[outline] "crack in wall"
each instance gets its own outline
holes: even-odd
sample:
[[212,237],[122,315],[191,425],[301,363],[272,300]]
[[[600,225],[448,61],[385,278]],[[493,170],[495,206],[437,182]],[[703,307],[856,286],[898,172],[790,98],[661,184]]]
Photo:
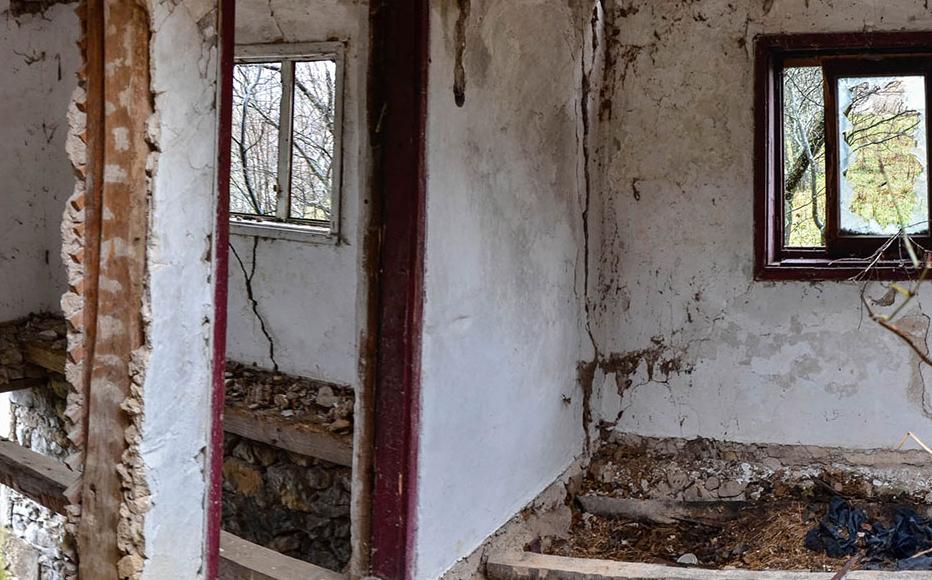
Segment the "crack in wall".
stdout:
[[251,266],[248,272],[244,262],[233,244],[229,244],[230,249],[239,265],[244,277],[248,301],[249,301],[253,312],[260,326],[260,330],[268,342],[269,352],[269,356],[273,366],[273,371],[278,372],[279,366],[275,354],[275,343],[267,326],[266,322],[259,309],[259,304],[254,292],[253,284],[253,280],[256,273],[257,261],[257,250],[259,241],[259,237],[253,237],[252,256]]
[[[614,53],[614,40],[618,33],[614,24],[615,0],[599,0],[593,4],[588,21],[592,55],[588,70],[584,52],[580,60],[580,122],[582,133],[579,137],[581,148],[583,203],[581,217],[583,233],[583,270],[582,274],[584,321],[585,331],[592,348],[592,359],[577,363],[577,382],[582,393],[582,426],[584,433],[585,454],[591,453],[592,443],[591,429],[593,421],[593,391],[597,373],[602,369],[603,355],[593,327],[596,312],[590,297],[593,253],[593,190],[601,190],[593,176],[593,166],[605,154],[598,144],[593,152],[594,121],[598,122],[598,127],[607,126],[612,116],[612,93],[614,86],[614,68],[616,60]],[[597,115],[593,114],[592,101],[596,103]],[[594,86],[598,86],[598,96],[593,96]],[[597,84],[592,81],[596,74]]]
[[[925,365],[919,356],[911,352],[912,358],[912,374],[909,386],[909,390],[917,401],[917,406],[924,417],[932,420],[932,403],[927,389],[926,378],[923,372]],[[919,303],[914,319],[921,327],[917,333],[910,332],[918,346],[922,345],[925,355],[929,353],[928,339],[932,325],[932,318],[922,311],[922,307]],[[910,323],[905,317],[902,322]]]
[[[591,405],[594,375],[600,355],[598,345],[592,327],[592,308],[589,296],[590,274],[590,217],[592,202],[592,184],[590,164],[590,134],[589,99],[591,88],[590,72],[587,72],[585,58],[580,58],[581,74],[581,93],[580,100],[582,131],[581,141],[582,151],[584,198],[584,206],[581,215],[584,241],[583,250],[583,299],[585,314],[585,328],[593,349],[593,360],[578,369],[579,383],[582,389],[582,425],[585,436],[585,450],[588,454],[591,449],[591,438],[589,430],[592,420],[592,410]],[[598,19],[598,10],[594,7],[591,28],[594,60],[598,41],[597,27]]]
[[286,41],[286,36],[274,10],[273,5],[272,7],[273,0],[268,0],[267,5],[268,5],[269,15],[278,32],[279,36],[278,41],[282,42]]

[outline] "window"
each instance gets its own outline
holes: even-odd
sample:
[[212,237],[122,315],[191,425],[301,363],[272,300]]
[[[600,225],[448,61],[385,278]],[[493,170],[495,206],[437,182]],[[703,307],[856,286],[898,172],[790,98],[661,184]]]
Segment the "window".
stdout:
[[930,229],[929,150],[929,101],[932,94],[932,33],[862,33],[835,35],[765,36],[757,39],[756,270],[758,279],[845,279],[863,275],[890,279],[907,278],[915,273],[909,252],[932,248]]
[[324,235],[335,237],[338,232],[340,208],[343,47],[338,42],[296,45],[261,45],[238,47],[233,76],[232,161],[231,165],[230,208],[234,231],[276,237],[301,237],[305,235]]

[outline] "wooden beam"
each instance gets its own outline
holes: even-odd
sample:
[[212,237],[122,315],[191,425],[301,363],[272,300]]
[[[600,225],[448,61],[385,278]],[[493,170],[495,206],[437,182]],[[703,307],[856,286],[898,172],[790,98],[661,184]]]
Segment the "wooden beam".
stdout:
[[276,415],[258,414],[243,408],[228,405],[224,412],[223,429],[228,433],[266,444],[295,453],[324,460],[343,466],[352,467],[353,452],[351,436],[330,433],[323,426],[305,423]]
[[9,487],[57,513],[64,514],[68,501],[65,496],[66,489],[75,482],[76,476],[66,465],[54,459],[28,449],[11,441],[0,439],[0,483]]
[[609,517],[619,517],[644,523],[673,524],[684,519],[721,522],[737,519],[748,503],[744,501],[696,501],[648,500],[632,498],[620,498],[604,496],[597,494],[588,494],[577,498],[584,511],[590,514]]
[[373,398],[363,402],[374,407],[373,422],[362,422],[366,443],[371,432],[373,472],[371,492],[371,521],[369,573],[373,576],[393,580],[412,578],[414,567],[420,421],[421,365],[426,234],[427,174],[426,143],[428,104],[429,33],[432,2],[428,0],[369,0],[371,44],[370,48],[368,110],[372,183],[371,199],[377,205],[369,209],[379,245],[379,254],[367,256],[378,274],[367,281],[374,286],[379,298],[370,304],[378,321],[366,330],[377,335],[375,365],[366,371],[374,374]]
[[120,514],[128,495],[144,493],[136,487],[124,488],[125,481],[120,474],[128,444],[124,434],[133,420],[123,407],[127,399],[134,396],[130,364],[135,353],[145,345],[144,311],[150,177],[148,171],[152,147],[148,138],[154,103],[150,80],[150,22],[149,3],[117,0],[95,0],[88,3],[88,39],[96,38],[98,54],[91,55],[88,43],[88,83],[103,92],[93,96],[102,99],[103,108],[88,95],[88,128],[97,127],[96,144],[88,163],[104,163],[107,177],[86,190],[101,216],[99,252],[94,263],[85,263],[86,286],[97,289],[91,308],[96,308],[97,330],[83,363],[90,373],[85,406],[86,432],[84,469],[82,478],[81,515],[77,536],[80,578],[99,580],[119,580],[118,564],[127,552],[125,527],[129,516]]
[[31,378],[24,378],[10,381],[0,385],[0,394],[29,389],[43,387],[47,385],[49,380],[45,379]]
[[64,375],[66,363],[66,354],[64,350],[54,350],[45,344],[37,342],[33,342],[24,344],[23,354],[26,361],[52,372]]
[[[832,580],[833,572],[821,573],[798,571],[718,570],[678,567],[650,564],[579,558],[571,558],[523,552],[515,553],[491,554],[486,563],[486,577],[490,580],[528,580],[545,578],[549,580]],[[919,572],[855,571],[847,573],[846,580],[888,580],[892,577],[902,580],[917,580],[928,577],[928,572]]]
[[247,541],[222,530],[220,537],[220,559],[218,580],[294,580],[298,579],[317,580],[348,580],[347,576],[315,565],[292,558]]

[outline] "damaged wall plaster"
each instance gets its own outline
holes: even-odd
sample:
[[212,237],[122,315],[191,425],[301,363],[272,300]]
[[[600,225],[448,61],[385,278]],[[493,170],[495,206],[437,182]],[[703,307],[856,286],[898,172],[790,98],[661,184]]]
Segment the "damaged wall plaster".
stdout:
[[78,0],[10,0],[9,13],[16,18],[27,15],[43,15],[49,8],[58,4],[65,4],[76,3]]
[[213,297],[213,236],[216,212],[215,172],[217,156],[217,2],[210,0],[192,0],[181,3],[147,2],[151,32],[151,85],[156,113],[149,123],[149,135],[158,152],[150,160],[151,186],[150,235],[147,247],[148,303],[146,310],[148,358],[140,397],[145,414],[139,435],[138,447],[150,496],[143,531],[146,553],[141,579],[203,578],[208,449],[210,440]]
[[[470,0],[468,14],[460,1],[435,0],[432,4],[429,91],[426,283],[422,361],[422,398],[415,578],[436,579],[557,478],[583,449],[582,410],[584,401],[576,386],[576,360],[593,357],[584,322],[586,208],[597,215],[598,207],[588,203],[584,151],[596,118],[588,119],[601,85],[588,77],[598,60],[591,30],[602,27],[597,2],[578,2]],[[456,71],[458,53],[462,58],[462,84]],[[469,88],[463,100],[453,85]]]
[[3,137],[0,141],[0,168],[5,192],[0,198],[0,214],[3,218],[3,226],[0,230],[0,264],[2,295],[0,302],[0,320],[10,320],[36,311],[57,311],[59,301],[66,288],[66,274],[60,256],[61,239],[59,231],[61,214],[67,198],[74,186],[73,174],[65,152],[66,116],[80,57],[77,43],[81,30],[73,6],[60,5],[49,8],[44,14],[11,17],[9,0],[0,0],[0,53],[3,57],[0,67],[0,117],[3,121]]
[[[259,309],[275,347],[275,357],[282,372],[359,387],[359,335],[365,331],[365,288],[362,282],[363,238],[368,189],[366,183],[366,86],[368,43],[368,3],[356,0],[316,0],[310,3],[293,0],[242,0],[237,3],[236,44],[289,43],[341,40],[347,42],[344,100],[343,183],[341,238],[338,244],[327,241],[320,243],[260,238],[256,246],[250,236],[233,234],[231,242],[248,269],[257,263],[252,287]],[[230,265],[228,358],[272,369],[269,345],[247,295],[243,272],[234,258]]]
[[[600,225],[605,240],[599,251],[597,338],[604,373],[596,382],[597,415],[615,429],[653,436],[701,436],[742,441],[869,447],[891,447],[907,429],[922,433],[931,427],[925,382],[930,370],[918,371],[915,357],[894,338],[860,315],[858,285],[847,283],[753,283],[753,38],[757,33],[930,29],[932,15],[921,0],[787,0],[768,4],[753,0],[711,0],[662,2],[623,0],[617,6],[613,107],[618,114],[604,143],[612,148],[606,179],[606,212]],[[929,324],[926,314],[916,314],[922,339]]]

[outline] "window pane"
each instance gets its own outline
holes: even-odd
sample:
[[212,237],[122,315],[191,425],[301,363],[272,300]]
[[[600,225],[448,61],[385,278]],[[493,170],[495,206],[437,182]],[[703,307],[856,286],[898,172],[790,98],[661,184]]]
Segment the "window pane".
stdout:
[[332,61],[295,62],[295,86],[291,189],[291,218],[331,221],[332,203],[332,190],[335,147],[334,143],[336,90],[336,63]]
[[823,76],[821,67],[789,67],[784,70],[783,104],[784,182],[784,244],[788,247],[824,247],[825,207],[825,148]]
[[927,158],[925,94],[925,82],[922,76],[883,77],[840,78],[838,82],[840,153],[839,157],[841,181],[840,198],[841,231],[848,233],[883,235],[895,234],[903,227],[914,233],[928,232]]
[[281,63],[236,64],[233,77],[233,102],[232,153],[230,198],[231,212],[256,215],[274,216],[276,212],[279,124],[282,94]]

